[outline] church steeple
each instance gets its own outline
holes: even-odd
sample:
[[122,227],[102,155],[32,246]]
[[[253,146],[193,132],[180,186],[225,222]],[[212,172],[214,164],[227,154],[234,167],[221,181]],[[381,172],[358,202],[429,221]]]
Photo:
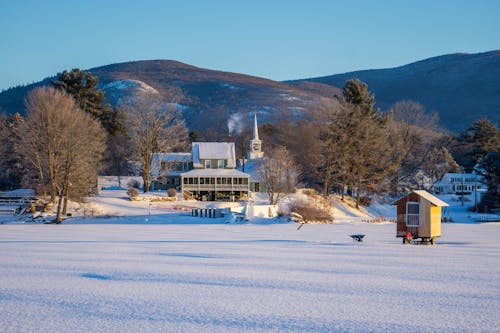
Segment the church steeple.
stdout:
[[257,121],[256,113],[254,113],[254,123],[253,136],[253,140],[259,140],[258,132],[258,128]]
[[251,160],[253,159],[262,158],[264,154],[261,150],[261,146],[262,142],[259,138],[258,131],[258,127],[256,114],[255,112],[254,117],[253,139],[250,142],[249,149],[247,153],[247,159]]

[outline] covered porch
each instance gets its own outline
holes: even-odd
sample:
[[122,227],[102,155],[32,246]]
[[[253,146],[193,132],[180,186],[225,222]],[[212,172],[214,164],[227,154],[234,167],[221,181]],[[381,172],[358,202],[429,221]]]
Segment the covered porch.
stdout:
[[195,169],[181,175],[182,192],[187,196],[202,201],[231,201],[244,200],[248,197],[249,185],[249,175],[245,173],[232,169]]

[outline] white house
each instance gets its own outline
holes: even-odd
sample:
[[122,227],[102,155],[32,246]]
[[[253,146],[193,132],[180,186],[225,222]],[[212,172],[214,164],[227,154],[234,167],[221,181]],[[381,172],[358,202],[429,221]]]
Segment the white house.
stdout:
[[247,198],[249,189],[249,175],[236,169],[236,159],[234,143],[222,142],[193,142],[192,147],[192,153],[193,169],[180,174],[181,182],[181,189],[184,195],[192,197],[199,200],[214,201],[233,201]]
[[474,173],[446,173],[441,180],[434,184],[434,194],[470,194],[476,191],[486,191],[486,186],[483,182],[483,177],[473,172]]

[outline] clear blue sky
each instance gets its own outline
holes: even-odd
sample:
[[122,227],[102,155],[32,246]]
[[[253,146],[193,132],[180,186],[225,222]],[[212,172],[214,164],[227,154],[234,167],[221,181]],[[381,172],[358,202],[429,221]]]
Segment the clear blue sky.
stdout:
[[367,1],[303,0],[226,0],[165,0],[161,1],[93,0],[80,1],[64,0],[0,0],[0,90],[18,84],[31,83],[66,69],[77,68],[87,69],[112,63],[148,59],[171,59],[206,68],[236,72],[280,80],[321,76],[362,69],[393,67],[438,55],[459,52],[474,53],[500,49],[500,1],[496,0],[377,0]]

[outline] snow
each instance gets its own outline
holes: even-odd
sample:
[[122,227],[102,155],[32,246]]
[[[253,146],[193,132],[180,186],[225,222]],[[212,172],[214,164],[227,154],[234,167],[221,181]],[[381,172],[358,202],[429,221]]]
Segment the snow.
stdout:
[[142,81],[129,79],[131,80],[119,80],[111,82],[103,86],[103,89],[108,90],[106,89],[128,90],[130,89],[139,90],[152,93],[158,93],[158,91],[154,88]]
[[[0,224],[0,332],[85,332],[162,331],[185,332],[328,332],[335,331],[384,332],[393,331],[426,332],[497,332],[500,324],[500,243],[497,238],[500,223],[446,223],[442,225],[442,235],[436,246],[404,245],[395,236],[395,223],[373,224],[358,222],[363,213],[335,224],[304,225],[299,231],[294,223],[269,224],[256,219],[246,223],[231,223],[225,218],[210,219],[190,216],[189,208],[208,204],[194,201],[152,203],[151,214],[148,202],[129,202],[123,191],[105,191],[85,204],[101,208],[102,217],[72,217],[60,225],[28,224]],[[361,232],[367,236],[362,243],[353,242],[348,235]],[[242,205],[238,203],[207,203],[213,207]],[[458,212],[461,204],[445,200]]]

